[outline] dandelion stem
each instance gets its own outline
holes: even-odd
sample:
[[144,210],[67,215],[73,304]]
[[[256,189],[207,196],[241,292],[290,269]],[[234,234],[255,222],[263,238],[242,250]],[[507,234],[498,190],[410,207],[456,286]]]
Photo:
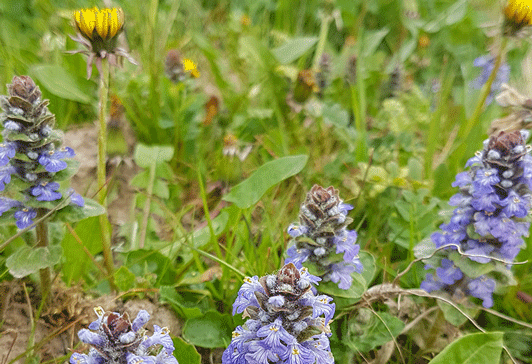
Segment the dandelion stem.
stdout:
[[469,134],[476,123],[477,123],[481,113],[483,111],[485,102],[487,98],[491,91],[491,88],[500,67],[501,66],[507,43],[507,37],[503,37],[500,46],[499,51],[495,59],[494,66],[490,75],[487,81],[483,86],[481,90],[480,97],[472,115],[467,122],[463,135],[467,138],[468,134]]
[[[107,126],[106,122],[109,85],[109,64],[107,58],[102,58],[99,86],[99,110],[98,157],[97,173],[98,189],[98,202],[107,209],[106,163],[107,137]],[[114,264],[111,249],[110,232],[110,228],[107,214],[103,214],[99,216],[100,228],[102,247],[105,265],[109,276],[109,280],[112,288],[115,289],[113,277],[114,271]]]

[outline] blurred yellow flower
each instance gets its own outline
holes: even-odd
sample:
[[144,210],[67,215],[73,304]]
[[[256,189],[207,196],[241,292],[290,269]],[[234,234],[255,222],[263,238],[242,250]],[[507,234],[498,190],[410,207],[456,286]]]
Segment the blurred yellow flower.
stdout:
[[192,77],[197,78],[201,75],[197,69],[196,65],[192,60],[188,59],[183,59],[183,64],[184,70],[185,72],[189,72]]
[[113,8],[111,9],[107,8],[99,10],[96,6],[95,8],[77,10],[74,14],[74,18],[77,28],[81,33],[83,35],[92,40],[93,40],[95,36],[99,36],[103,40],[114,38],[123,27],[124,23],[124,11],[120,8]]
[[518,31],[525,26],[532,25],[532,0],[509,0],[504,10],[506,30],[505,33],[513,35]]

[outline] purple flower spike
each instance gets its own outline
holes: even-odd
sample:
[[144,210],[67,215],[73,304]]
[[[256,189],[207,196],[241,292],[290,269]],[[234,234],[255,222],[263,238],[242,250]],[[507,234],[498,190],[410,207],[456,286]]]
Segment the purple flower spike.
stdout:
[[[493,57],[489,56],[483,56],[475,59],[473,63],[475,67],[482,67],[481,74],[471,83],[471,87],[477,89],[481,89],[488,80],[491,74],[494,67],[495,61]],[[490,95],[489,93],[488,97],[485,102],[489,105],[493,99],[493,94],[498,91],[501,87],[503,83],[507,83],[509,79],[510,69],[509,64],[503,63],[500,67],[497,73],[496,77],[491,86]]]
[[34,209],[28,208],[22,208],[14,213],[14,216],[17,221],[16,220],[16,225],[19,229],[23,229],[33,224],[33,219],[37,217],[37,213]]
[[489,273],[479,277],[483,269],[465,261],[470,268],[462,271],[453,262],[460,263],[456,258],[448,259],[451,250],[447,249],[439,252],[440,266],[430,267],[435,270],[435,274],[427,274],[426,278],[421,284],[421,288],[428,292],[442,290],[453,296],[463,297],[464,293],[483,300],[483,307],[493,307],[493,293],[499,281],[494,280],[500,276],[496,272],[502,269],[510,269],[511,265],[493,258],[504,259],[510,262],[516,257],[524,243],[524,237],[529,235],[530,222],[524,220],[529,214],[532,203],[532,157],[528,154],[532,148],[524,144],[529,132],[506,132],[502,131],[484,142],[484,149],[467,162],[468,171],[459,173],[453,186],[461,189],[450,200],[451,205],[458,206],[454,211],[449,224],[440,225],[442,232],[435,232],[430,236],[437,248],[449,244],[456,244],[469,260],[482,264],[490,264]]
[[10,165],[6,165],[8,166],[0,167],[0,191],[2,191],[5,189],[5,185],[9,184],[11,180],[11,175],[15,173],[16,169],[12,166]]
[[63,195],[59,192],[57,192],[60,186],[58,182],[41,182],[41,183],[32,188],[31,192],[33,196],[35,196],[38,201],[52,201],[60,199]]
[[[324,188],[315,184],[307,194],[305,201],[300,208],[299,218],[300,224],[291,224],[287,231],[292,238],[292,242],[286,252],[287,257],[284,264],[293,263],[298,269],[309,264],[315,266],[315,271],[322,272],[321,277],[326,281],[330,280],[343,289],[348,289],[352,283],[351,272],[362,272],[363,266],[358,256],[360,246],[356,244],[357,234],[355,230],[347,230],[346,226],[350,224],[353,220],[346,215],[354,207],[345,203],[340,198],[337,190],[332,187]],[[343,262],[339,263],[338,254],[343,254]]]
[[132,329],[135,333],[149,321],[150,317],[149,313],[145,310],[140,310],[136,317],[132,323]]
[[[276,363],[323,364],[330,364],[334,363],[327,335],[330,331],[328,323],[334,315],[335,304],[330,302],[331,298],[325,295],[315,296],[310,281],[316,281],[317,277],[310,275],[305,268],[297,269],[293,263],[288,263],[276,273],[259,278],[248,278],[240,290],[237,299],[239,305],[233,305],[248,318],[244,325],[236,328],[232,335],[232,340],[222,357],[222,364],[249,364],[253,363],[266,364]],[[242,300],[243,295],[256,297],[254,301],[249,299]]]
[[145,335],[144,330],[139,330],[149,319],[148,311],[142,310],[137,314],[136,319],[131,323],[127,314],[121,315],[115,312],[106,312],[100,307],[95,308],[98,319],[90,324],[88,329],[81,329],[78,334],[80,340],[92,346],[88,355],[75,353],[71,356],[70,363],[106,363],[149,364],[179,364],[173,355],[174,346],[167,329],[154,325],[154,334],[150,337]]
[[479,298],[483,300],[483,305],[485,308],[489,308],[493,306],[493,300],[492,295],[495,289],[496,284],[494,280],[485,277],[484,275],[473,280],[468,284],[469,292],[472,296]]
[[67,168],[67,163],[63,159],[67,158],[71,158],[75,156],[74,150],[68,147],[64,147],[57,151],[50,151],[43,154],[39,157],[38,161],[41,165],[45,167],[46,171],[53,173],[58,172]]
[[5,212],[6,212],[13,208],[14,207],[22,206],[22,204],[18,201],[14,200],[4,197],[0,197],[0,216]]
[[8,164],[10,160],[10,159],[14,157],[16,153],[16,143],[14,142],[7,142],[5,143],[0,143],[0,166],[4,166]]

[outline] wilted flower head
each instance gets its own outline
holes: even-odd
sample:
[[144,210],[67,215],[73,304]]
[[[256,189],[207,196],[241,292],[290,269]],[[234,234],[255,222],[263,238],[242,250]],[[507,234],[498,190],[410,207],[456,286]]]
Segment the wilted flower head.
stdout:
[[305,200],[301,206],[299,216],[300,224],[291,224],[287,231],[293,239],[293,243],[287,251],[288,257],[285,262],[292,262],[299,268],[307,264],[316,269],[316,273],[326,281],[331,281],[338,284],[340,289],[348,289],[352,283],[351,273],[356,272],[360,273],[363,268],[358,256],[360,247],[356,242],[357,235],[355,231],[350,231],[345,228],[353,220],[346,215],[353,207],[345,203],[339,198],[338,191],[331,186],[326,189],[315,184],[307,195]]
[[165,61],[165,72],[167,76],[171,81],[175,83],[184,81],[187,77],[198,78],[200,75],[195,63],[190,59],[184,58],[182,59],[179,50],[173,49],[168,51]]
[[304,103],[311,96],[313,92],[319,91],[319,88],[316,84],[316,80],[314,74],[312,70],[307,69],[299,72],[294,86],[293,95],[293,99],[298,103]]
[[[475,67],[479,67],[482,68],[481,73],[471,84],[471,88],[472,87],[476,89],[481,89],[488,80],[494,68],[495,62],[494,58],[489,56],[483,56],[475,59],[473,63]],[[508,82],[510,73],[510,67],[507,63],[503,63],[498,70],[495,78],[491,86],[490,92],[486,100],[486,104],[488,105],[493,101],[494,93],[498,92],[503,84]]]
[[333,364],[334,360],[329,345],[329,322],[335,313],[335,304],[330,302],[331,298],[325,295],[315,295],[312,291],[311,283],[315,283],[320,279],[309,274],[305,268],[298,269],[290,262],[279,270],[277,274],[268,275],[259,279],[255,276],[246,278],[233,305],[233,314],[243,312],[248,319],[244,325],[236,328],[230,345],[223,353],[222,364],[266,363]]
[[74,353],[69,360],[71,364],[111,363],[122,364],[156,363],[161,364],[179,364],[173,355],[175,348],[169,335],[169,331],[166,327],[162,328],[154,324],[154,333],[150,338],[146,334],[146,330],[142,329],[151,316],[144,310],[139,311],[136,318],[131,322],[127,313],[121,314],[114,312],[105,312],[101,306],[93,309],[99,318],[90,324],[88,329],[83,329],[78,332],[78,336],[81,341],[92,346],[88,354]]
[[[524,143],[529,133],[523,130],[512,132],[502,132],[486,141],[483,150],[467,162],[471,170],[457,174],[453,187],[459,187],[461,191],[450,199],[450,204],[456,207],[449,223],[440,226],[442,231],[434,233],[431,237],[436,247],[452,244],[458,245],[468,258],[463,257],[452,249],[443,251],[436,261],[430,264],[426,269],[435,268],[435,274],[428,273],[420,288],[430,292],[436,290],[444,290],[451,293],[458,291],[482,299],[484,307],[491,307],[493,303],[492,295],[497,283],[497,279],[505,275],[511,275],[506,264],[499,261],[492,261],[491,257],[510,262],[514,260],[524,243],[523,237],[528,236],[530,224],[526,219],[531,208],[532,170],[532,158],[529,153],[531,148]],[[488,264],[491,269],[483,268],[479,270],[480,264]]]
[[[39,88],[30,77],[26,76],[14,77],[11,84],[7,85],[9,96],[0,96],[0,105],[4,111],[0,116],[0,122],[4,129],[2,133],[3,141],[0,145],[0,191],[4,191],[4,196],[0,198],[0,215],[11,214],[16,221],[16,225],[21,229],[25,228],[33,224],[33,219],[37,218],[37,211],[45,212],[69,198],[71,203],[80,207],[84,206],[84,199],[72,190],[62,189],[57,181],[64,180],[75,174],[75,162],[70,159],[76,154],[71,148],[61,146],[63,132],[53,129],[55,117],[47,108],[48,100],[42,100],[42,95]],[[15,178],[17,183],[12,183]]]
[[505,22],[505,34],[509,35],[513,35],[523,28],[523,27],[532,25],[532,1],[528,0],[509,0],[504,10]]
[[101,59],[108,58],[111,65],[116,65],[119,57],[126,57],[131,63],[136,64],[136,62],[124,48],[117,47],[118,36],[123,29],[125,20],[124,11],[120,8],[105,8],[100,10],[96,7],[93,8],[81,9],[74,12],[74,20],[76,28],[78,31],[78,36],[72,39],[84,46],[87,50],[72,51],[69,53],[83,53],[88,55],[87,66],[87,75],[89,79],[91,75],[93,62],[95,63],[99,71],[101,71]]

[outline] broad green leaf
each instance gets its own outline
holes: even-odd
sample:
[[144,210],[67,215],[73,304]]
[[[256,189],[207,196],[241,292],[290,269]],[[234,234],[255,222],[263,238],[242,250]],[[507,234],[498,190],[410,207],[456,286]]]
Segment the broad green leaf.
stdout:
[[486,333],[475,333],[464,336],[456,340],[445,348],[433,359],[428,364],[499,364],[503,343],[503,332],[488,332]]
[[177,359],[178,363],[197,364],[201,364],[201,356],[193,345],[187,343],[182,339],[176,336],[173,341],[175,349],[173,355]]
[[99,225],[99,221],[98,217],[91,217],[81,221],[74,227],[76,234],[80,242],[68,231],[62,242],[64,261],[62,269],[63,277],[67,284],[78,281],[86,272],[87,268],[91,264],[91,259],[87,253],[95,255],[102,251]]
[[120,291],[126,291],[132,288],[133,288],[135,281],[135,276],[127,267],[123,266],[122,266],[117,270],[115,271],[114,276],[114,280],[116,285]]
[[54,221],[73,222],[79,221],[90,217],[102,215],[106,212],[104,207],[100,205],[95,201],[91,199],[84,197],[85,205],[81,207],[71,204],[67,206],[56,212],[54,216]]
[[51,267],[59,262],[61,258],[61,252],[62,250],[60,246],[54,246],[34,248],[27,246],[22,247],[16,252],[9,257],[6,261],[6,265],[11,275],[16,278],[21,278],[36,272],[47,267]]
[[349,116],[348,112],[339,105],[340,104],[324,104],[322,113],[323,119],[326,123],[330,123],[337,127],[343,128],[347,128],[349,121]]
[[134,153],[134,157],[135,163],[141,167],[145,168],[149,168],[154,161],[157,164],[170,161],[173,157],[174,149],[172,146],[148,146],[141,144],[137,144]]
[[177,293],[174,287],[170,286],[162,286],[159,291],[160,297],[159,301],[162,303],[167,303],[171,305],[178,315],[186,319],[198,318],[204,315],[203,314],[200,308],[196,306],[191,306],[190,303],[183,300],[182,296]]
[[230,343],[233,329],[231,317],[227,314],[222,314],[216,311],[208,311],[204,316],[187,320],[184,326],[182,336],[191,343],[196,346],[208,348],[226,347]]
[[308,155],[299,155],[280,158],[266,163],[257,169],[249,178],[232,188],[230,192],[222,198],[223,200],[235,203],[239,208],[244,209],[249,208],[256,204],[267,191],[270,188],[282,181],[300,172],[305,165],[308,159]]
[[54,95],[64,99],[80,102],[86,104],[90,102],[90,98],[79,86],[75,78],[59,65],[36,65],[31,68],[30,73],[36,78],[38,82]]
[[458,1],[447,9],[447,15],[445,19],[445,24],[447,25],[451,25],[456,23],[462,20],[466,14],[467,6],[467,1],[463,0],[459,0],[461,1]]
[[298,37],[288,41],[284,44],[272,50],[273,54],[281,64],[287,64],[292,62],[296,60],[308,51],[317,43],[318,39],[317,37]]
[[378,312],[378,316],[373,313],[369,312],[370,318],[366,325],[362,325],[353,320],[352,326],[355,330],[362,333],[357,335],[351,334],[349,342],[347,344],[355,348],[361,352],[367,352],[392,340],[400,334],[405,325],[400,319],[386,312]]

